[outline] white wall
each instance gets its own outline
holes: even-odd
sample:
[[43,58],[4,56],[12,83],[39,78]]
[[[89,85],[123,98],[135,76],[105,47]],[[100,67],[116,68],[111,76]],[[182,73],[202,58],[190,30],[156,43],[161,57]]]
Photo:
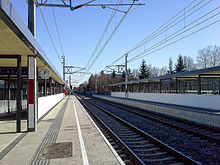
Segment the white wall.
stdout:
[[[220,110],[220,95],[205,95],[187,94],[169,94],[151,93],[128,93],[128,98],[142,100],[158,102],[164,103],[181,105],[188,106],[203,108],[213,109]],[[113,92],[112,91],[111,96],[118,97],[124,97],[126,93],[122,92]]]
[[157,104],[146,104],[148,103],[133,100],[116,98],[117,97],[113,97],[98,95],[92,95],[99,98],[126,105],[139,108],[144,109],[147,111],[152,111],[154,112],[172,116],[179,118],[180,118],[198,123],[210,126],[212,126],[220,128],[220,116],[219,114],[214,112],[215,113],[204,111],[194,111],[185,109],[177,108],[169,106],[161,106]]
[[[3,114],[8,112],[8,100],[0,100],[0,114]],[[16,102],[16,100],[10,100],[9,103],[10,108],[10,112],[16,112],[16,105],[17,107]],[[21,102],[22,106],[22,110],[28,109],[27,108],[27,100],[22,100]]]
[[54,95],[52,95],[43,97],[39,97],[38,100],[38,119],[44,115],[46,113],[61,100],[66,96],[62,93]]

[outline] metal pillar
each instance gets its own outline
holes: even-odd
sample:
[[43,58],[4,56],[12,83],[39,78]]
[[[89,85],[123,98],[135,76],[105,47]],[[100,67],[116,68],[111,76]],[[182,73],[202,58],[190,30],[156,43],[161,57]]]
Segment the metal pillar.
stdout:
[[27,125],[28,131],[36,131],[37,129],[37,83],[36,78],[37,80],[36,69],[36,57],[34,56],[28,56],[28,120]]
[[63,68],[63,80],[65,83],[65,56],[62,56],[63,62],[62,60]]
[[159,85],[159,93],[161,93],[161,88],[162,90],[161,84],[161,80],[160,78]]
[[71,86],[71,75],[69,75],[69,86]]
[[8,75],[7,88],[7,94],[8,108],[8,114],[10,114],[10,90],[9,92],[10,88],[10,75]]
[[16,115],[17,125],[17,132],[21,132],[21,109],[22,111],[21,102],[21,56],[18,56],[17,59],[17,99],[16,103],[17,107]]
[[220,96],[220,76],[218,79],[218,85],[219,83],[218,88],[218,93]]
[[176,76],[175,82],[176,94],[178,94],[178,78]]
[[52,95],[52,78],[49,79],[50,87],[50,95]]
[[44,79],[44,96],[48,95],[47,94],[47,79]]
[[200,96],[201,92],[201,76],[199,75],[197,79],[197,94],[199,94]]
[[140,90],[141,86],[141,83],[138,83],[138,91],[140,94],[141,90],[141,88]]
[[56,81],[54,79],[54,94],[58,94],[56,92]]
[[147,82],[147,90],[149,94],[150,92],[150,84],[151,83]]
[[33,2],[36,0],[28,0],[28,28],[31,32],[36,39],[36,4]]
[[125,54],[125,98],[128,98],[128,85],[127,87],[128,75],[127,64],[127,60],[128,54]]
[[97,74],[95,77],[95,92],[97,95]]

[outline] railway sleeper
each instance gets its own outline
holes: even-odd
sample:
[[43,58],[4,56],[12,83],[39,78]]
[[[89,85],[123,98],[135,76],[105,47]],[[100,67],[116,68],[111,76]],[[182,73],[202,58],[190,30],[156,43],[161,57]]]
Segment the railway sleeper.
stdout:
[[142,160],[145,162],[148,162],[149,164],[153,163],[157,163],[156,162],[160,164],[164,164],[163,163],[165,164],[165,162],[177,160],[173,157],[171,156],[167,157],[154,159],[143,158]]
[[147,144],[141,145],[132,146],[132,149],[138,149],[136,150],[140,149],[139,150],[145,149],[150,147],[154,147],[155,145],[151,143]]

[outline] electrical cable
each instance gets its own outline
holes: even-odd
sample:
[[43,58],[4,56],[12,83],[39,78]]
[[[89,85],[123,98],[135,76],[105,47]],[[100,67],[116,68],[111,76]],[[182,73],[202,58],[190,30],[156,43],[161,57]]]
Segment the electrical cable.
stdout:
[[[141,56],[143,56],[141,55],[146,53],[144,52],[151,51],[153,49],[154,49],[163,44],[173,39],[186,32],[194,28],[207,21],[210,19],[211,19],[219,14],[220,14],[220,13],[216,13],[218,14],[215,14],[206,19],[191,27],[185,30],[184,30],[186,28],[180,28],[182,29],[178,30],[166,38],[160,41],[149,48],[141,53],[132,58],[133,59],[128,60],[128,62],[135,61],[134,59],[138,58],[139,59],[138,57]],[[220,6],[217,7],[211,11],[207,13],[201,17],[187,25],[188,26],[184,26],[186,27],[190,26],[199,20],[203,18],[213,12],[220,8]],[[185,31],[181,32],[183,30]],[[180,32],[182,33],[179,33]],[[178,35],[175,35],[176,34]],[[174,37],[171,37],[172,36]]]
[[61,60],[59,56],[56,48],[51,35],[49,31],[49,29],[46,23],[43,13],[41,9],[41,7],[39,7],[39,8],[43,21],[48,33],[50,39],[55,51],[59,61],[60,61],[61,64]]
[[[204,5],[200,7],[195,11],[185,17],[185,15],[187,13],[194,9],[205,1],[206,0],[202,0],[198,2],[198,3],[194,5],[189,9],[186,11],[184,11],[188,8],[198,0],[194,0],[183,9],[178,12],[162,25],[158,28],[152,33],[147,37],[140,42],[134,47],[126,53],[124,54],[128,54],[137,49],[145,44],[147,43],[145,42],[149,42],[151,41],[165,32],[182,21],[185,18],[190,16],[199,10],[203,7],[205,7],[209,3],[213,0],[211,0]],[[121,56],[110,64],[107,66],[111,66],[113,65],[125,56],[126,55],[123,55]],[[179,21],[173,25],[172,24],[183,16],[184,16],[184,18]],[[185,13],[181,15],[180,14],[183,12]],[[177,17],[179,14],[181,16]],[[175,19],[176,16],[177,18]],[[176,20],[173,20],[174,19]],[[165,31],[162,31],[163,30]]]
[[[203,0],[199,1],[199,2],[190,8],[189,10],[185,11],[185,9],[189,8],[193,3],[197,1],[198,0],[195,0],[193,1],[183,9],[176,14],[162,25],[158,28],[156,30],[143,40],[130,50],[126,53],[130,53],[136,49],[137,49],[147,43],[145,42],[147,41],[149,42],[159,36],[166,31],[187,18],[188,17],[195,13],[202,8],[209,4],[209,3],[214,0],[209,0],[208,2],[201,6],[197,9],[188,15],[186,16],[184,15],[193,9],[200,5],[204,2],[206,2]],[[109,65],[107,66],[109,67],[113,66],[113,65],[125,56],[126,55],[123,55],[114,61]],[[176,21],[182,17],[185,17],[176,23],[174,22]],[[138,57],[136,56],[129,60],[130,61]],[[177,31],[178,32],[184,29],[186,26],[184,25],[185,27]],[[174,21],[171,21],[176,17],[177,17]],[[185,13],[181,15],[180,14],[183,12]],[[143,54],[143,52],[139,54],[139,55]],[[207,13],[206,15],[210,14],[211,13]],[[218,7],[215,9],[214,9],[215,11]],[[180,15],[178,18],[177,16],[179,15]],[[159,42],[159,43],[163,41],[163,40]],[[174,35],[175,33],[171,34]],[[199,19],[195,20],[198,21],[198,20]],[[156,46],[156,45],[157,44],[153,45]],[[185,20],[184,23],[185,25]],[[167,27],[170,26],[169,28]],[[200,18],[201,20],[201,17]],[[173,24],[174,23],[176,24]],[[189,27],[189,24],[188,25]],[[162,31],[163,30],[165,31]],[[166,39],[167,41],[167,38]]]
[[[58,27],[55,14],[54,9],[52,6],[52,11],[53,15],[56,28],[56,29],[58,36],[59,41],[62,53],[62,56],[64,56],[64,52],[61,40],[60,35],[58,28]],[[52,0],[49,1],[52,3]]]
[[[189,10],[185,11],[185,9],[186,9],[192,5],[195,1],[198,1],[196,0],[195,0],[193,1],[183,9],[176,14],[162,25],[152,33],[140,42],[133,48],[127,52],[128,54],[141,46],[145,43],[147,42],[145,41],[149,41],[149,39],[153,40],[151,38],[156,35],[164,29],[169,30],[169,29],[174,26],[172,26],[169,28],[167,27],[173,24],[171,23],[173,23],[182,17],[187,13],[189,12],[196,7],[205,1],[206,0],[202,0],[195,5],[190,8]],[[183,14],[178,17],[177,16],[182,13],[183,12],[185,13]],[[177,18],[174,20],[173,20],[176,16]],[[168,22],[173,21],[170,23]],[[213,0],[209,0],[211,1]]]
[[[98,48],[100,45],[104,37],[106,32],[107,32],[107,30],[109,27],[112,21],[112,20],[114,17],[116,13],[115,9],[112,13],[110,18],[101,36],[99,40],[96,45],[95,50],[94,48],[93,52],[85,66],[85,68],[89,68],[88,67],[90,64],[92,59],[94,58],[95,54],[98,49]],[[121,0],[120,1],[119,3],[119,0],[117,2],[118,5],[121,1]],[[114,7],[117,9],[118,7],[119,6]]]
[[[183,39],[188,37],[204,29],[208,28],[208,27],[217,23],[220,22],[220,20],[217,20],[213,22],[195,31],[185,36],[174,41],[173,42],[166,45],[158,49],[154,50],[154,51],[147,54],[145,54],[142,56],[136,59],[135,60],[139,60],[138,59],[142,58],[147,55],[149,55],[158,51],[175,43],[181,40],[183,40]],[[134,61],[133,59],[133,61],[129,61],[129,62],[133,62]]]

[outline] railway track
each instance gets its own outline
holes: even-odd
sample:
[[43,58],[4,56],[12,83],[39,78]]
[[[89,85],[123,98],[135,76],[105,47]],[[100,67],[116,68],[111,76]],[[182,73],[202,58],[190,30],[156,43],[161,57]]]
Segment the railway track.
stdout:
[[[163,115],[161,117],[160,114],[152,113],[145,110],[118,104],[114,103],[117,106],[112,106],[105,102],[92,99],[87,99],[91,102],[105,109],[132,124],[156,138],[186,155],[188,155],[195,160],[204,164],[219,164],[220,160],[220,146],[218,140],[219,129],[210,127],[202,126],[192,123],[188,123],[188,121],[177,119]],[[157,120],[149,118],[144,116],[146,115],[152,117],[157,118]],[[132,113],[126,110],[132,111],[132,109],[135,113]],[[140,115],[136,113],[139,109]],[[122,106],[124,106],[124,111],[122,107]],[[164,122],[160,122],[161,119]],[[182,124],[175,123],[177,122]],[[192,130],[189,128],[193,128]],[[211,135],[215,135],[214,137]]]
[[77,96],[78,99],[89,112],[98,122],[102,126],[102,130],[104,129],[105,135],[108,131],[109,136],[113,137],[119,144],[123,149],[131,160],[132,161],[127,161],[127,164],[171,164],[175,165],[188,164],[199,164],[199,163],[187,156],[179,152],[173,148],[165,144],[138,128],[122,119],[112,113],[108,112],[103,108],[95,104],[90,102],[86,99],[81,97],[80,98]]
[[104,100],[98,99],[94,99],[109,105],[120,109],[143,117],[160,123],[173,128],[184,131],[195,136],[197,136],[205,140],[209,140],[208,141],[220,144],[220,129],[203,125],[199,125],[199,124],[183,120],[157,113],[138,108],[136,108],[120,104],[118,104]]

